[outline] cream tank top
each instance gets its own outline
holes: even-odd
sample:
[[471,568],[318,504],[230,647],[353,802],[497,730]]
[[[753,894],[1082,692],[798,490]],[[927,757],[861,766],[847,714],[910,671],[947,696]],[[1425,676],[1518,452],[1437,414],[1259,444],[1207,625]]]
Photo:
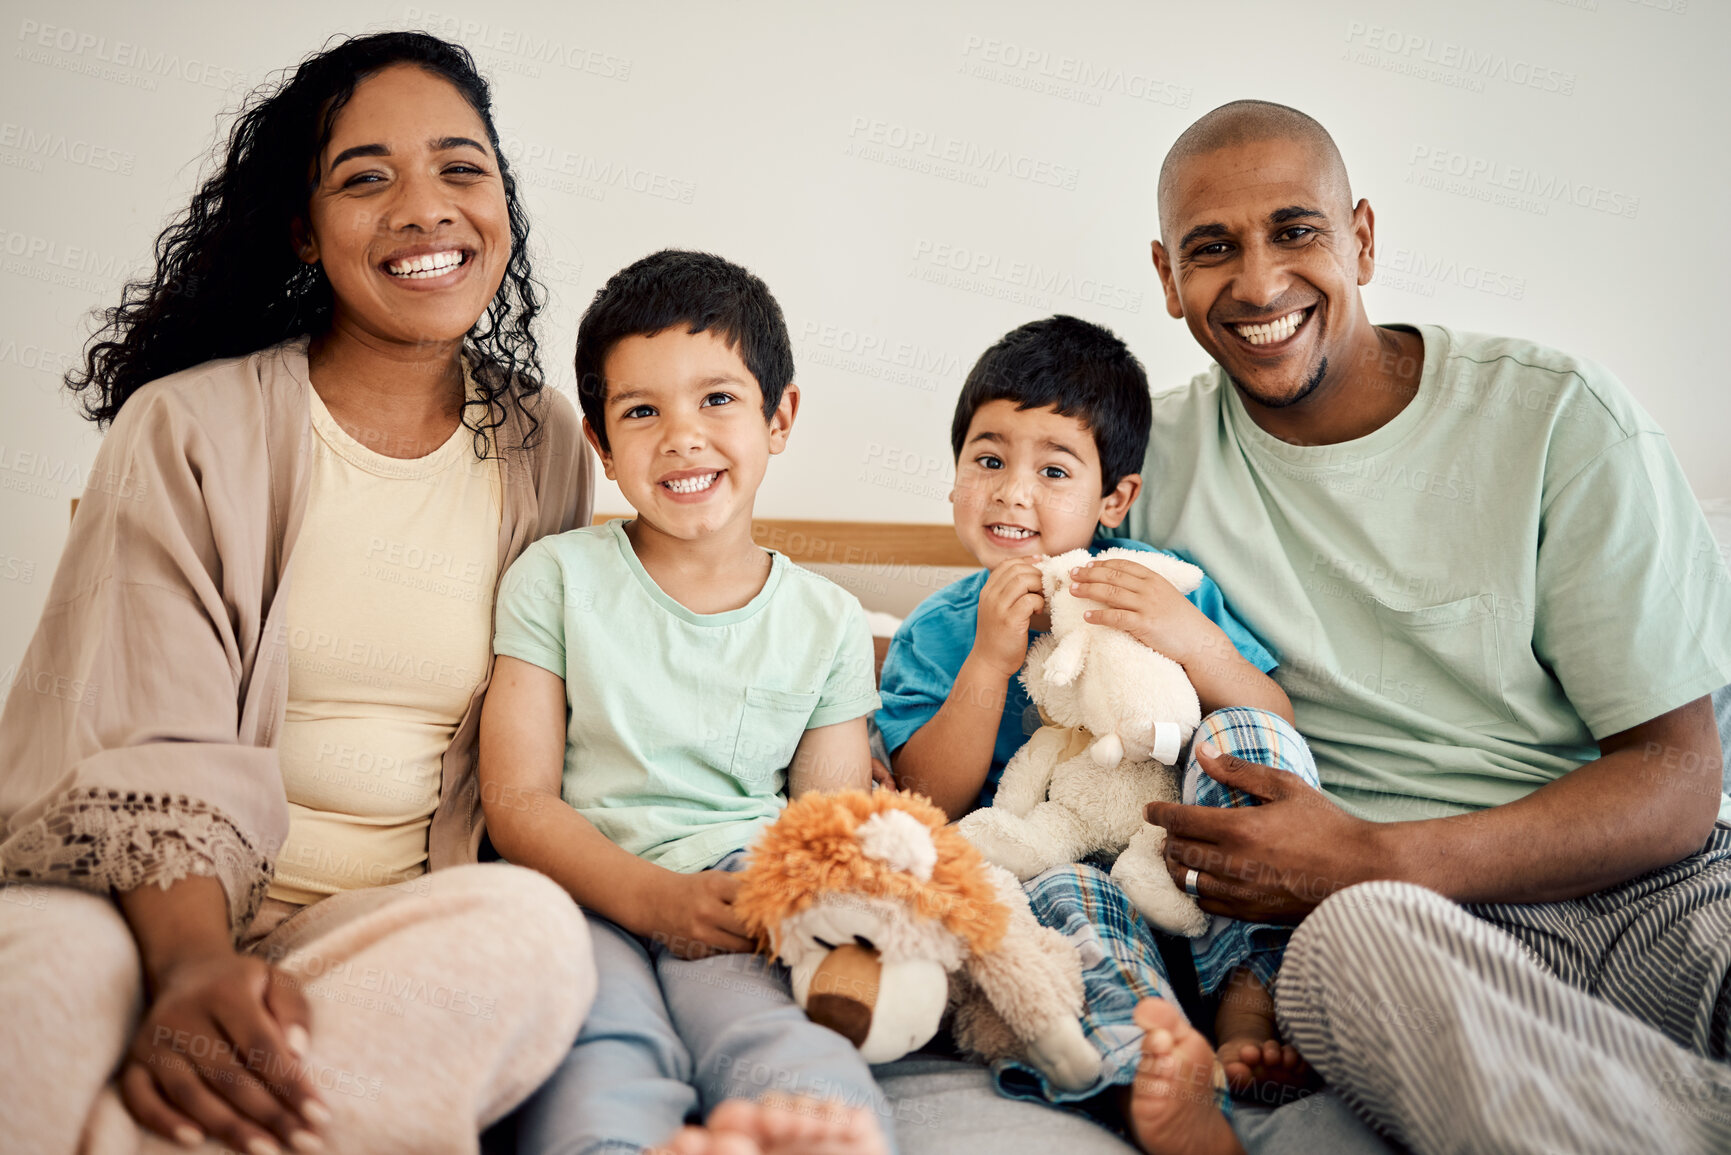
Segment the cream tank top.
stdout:
[[472,430],[462,424],[442,446],[427,456],[406,460],[382,456],[359,443],[338,425],[315,390],[309,390],[313,441],[310,489],[288,589],[289,689],[278,754],[290,811],[289,833],[278,858],[269,897],[304,904],[338,891],[402,882],[426,871],[429,823],[439,799],[443,755],[489,663],[503,498],[498,460],[476,458]]

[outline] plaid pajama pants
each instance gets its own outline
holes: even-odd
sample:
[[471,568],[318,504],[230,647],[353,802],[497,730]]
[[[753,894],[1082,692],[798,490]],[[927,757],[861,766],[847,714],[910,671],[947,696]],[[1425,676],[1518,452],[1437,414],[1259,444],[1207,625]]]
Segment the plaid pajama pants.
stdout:
[[[1085,1034],[1103,1056],[1102,1072],[1094,1084],[1075,1093],[1056,1089],[1032,1066],[1011,1060],[994,1064],[994,1076],[1001,1094],[1056,1103],[1078,1103],[1132,1081],[1140,1058],[1142,1031],[1132,1020],[1133,1007],[1146,996],[1177,1003],[1154,933],[1102,868],[1086,863],[1049,869],[1024,885],[1034,913],[1043,925],[1059,930],[1074,944],[1082,959],[1085,1002],[1082,1024]],[[1288,770],[1315,786],[1318,776],[1306,743],[1288,723],[1267,711],[1241,707],[1218,711],[1204,718],[1192,744],[1208,737],[1219,750],[1254,762]],[[1241,923],[1215,915],[1207,932],[1191,944],[1203,993],[1215,991],[1238,965],[1247,965],[1270,986],[1292,927]],[[1184,773],[1183,801],[1216,806],[1254,806],[1256,800],[1212,781],[1188,753]]]

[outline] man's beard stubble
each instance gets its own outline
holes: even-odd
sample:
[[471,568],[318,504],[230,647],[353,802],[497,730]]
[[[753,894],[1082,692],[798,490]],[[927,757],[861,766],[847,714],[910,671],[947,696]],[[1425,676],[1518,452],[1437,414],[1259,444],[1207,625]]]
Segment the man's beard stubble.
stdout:
[[1267,409],[1283,409],[1300,403],[1313,393],[1320,385],[1326,376],[1328,368],[1328,361],[1325,355],[1314,372],[1299,391],[1289,397],[1275,398],[1266,398],[1249,389],[1239,380],[1228,373],[1228,378],[1239,392]]

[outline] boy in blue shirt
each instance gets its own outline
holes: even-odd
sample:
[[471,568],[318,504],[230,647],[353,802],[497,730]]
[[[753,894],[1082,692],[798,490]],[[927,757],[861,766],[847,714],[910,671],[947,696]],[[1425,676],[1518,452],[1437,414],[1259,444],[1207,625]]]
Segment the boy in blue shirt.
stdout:
[[[1108,330],[1073,317],[1056,316],[1016,328],[981,356],[964,383],[950,430],[957,470],[952,502],[956,533],[984,569],[928,597],[899,627],[884,662],[878,720],[899,786],[926,794],[954,819],[991,802],[1004,766],[1041,721],[1017,675],[1045,619],[1041,577],[1032,559],[1080,548],[1153,547],[1105,534],[1122,523],[1139,492],[1152,411],[1145,373],[1130,351]],[[1211,579],[1186,596],[1143,566],[1112,560],[1078,568],[1075,593],[1098,603],[1087,619],[1124,630],[1184,666],[1207,717],[1196,735],[1241,754],[1248,733],[1263,764],[1284,766],[1315,781],[1314,765],[1294,730],[1290,701],[1267,674],[1276,661],[1230,610]],[[1029,1067],[1000,1067],[1000,1087],[1008,1093],[1061,1101],[1081,1100],[1134,1078],[1144,1050],[1131,1014],[1139,994],[1171,995],[1157,950],[1128,916],[1115,927],[1094,926],[1102,902],[1127,912],[1127,903],[1100,871],[1083,866],[1047,872],[1028,884],[1036,914],[1073,937],[1101,939],[1098,950],[1084,950],[1089,1003],[1085,1027],[1107,1060],[1100,1084],[1077,1094],[1059,1093]],[[1258,1081],[1294,1082],[1304,1074],[1296,1052],[1278,1042],[1267,985],[1278,965],[1282,931],[1217,920],[1196,948],[1204,993],[1224,990],[1216,1032],[1225,1073],[1236,1088]],[[1186,776],[1186,801],[1225,792],[1191,760]],[[1135,1126],[1136,1137],[1150,1150],[1159,1148],[1159,1129]]]
[[[762,280],[712,254],[662,251],[612,276],[582,317],[576,356],[585,434],[637,517],[544,538],[528,547],[504,577],[497,600],[494,674],[482,715],[479,774],[490,837],[506,859],[548,873],[585,909],[596,956],[597,998],[570,1055],[519,1116],[521,1152],[640,1150],[667,1141],[682,1124],[707,1114],[710,1128],[776,1151],[809,1148],[847,1155],[883,1155],[888,1108],[857,1048],[844,1036],[810,1021],[791,997],[785,972],[757,955],[732,905],[746,848],[793,795],[869,785],[867,718],[877,706],[869,632],[857,600],[830,582],[753,543],[751,513],[769,458],[784,450],[800,401],[784,317]],[[767,1091],[830,1102],[772,1108],[755,1103]]]

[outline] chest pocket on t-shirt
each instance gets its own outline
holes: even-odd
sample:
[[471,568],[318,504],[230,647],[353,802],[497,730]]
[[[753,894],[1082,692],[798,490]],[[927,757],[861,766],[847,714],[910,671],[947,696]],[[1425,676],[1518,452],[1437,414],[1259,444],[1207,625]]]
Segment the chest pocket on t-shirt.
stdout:
[[820,693],[748,687],[729,771],[746,786],[760,790],[773,783],[776,773],[789,765],[811,715],[818,705]]
[[1372,602],[1381,635],[1380,664],[1377,682],[1368,687],[1390,702],[1448,725],[1467,728],[1514,721],[1504,699],[1493,599],[1488,595],[1476,595],[1434,606],[1398,610],[1377,600]]

